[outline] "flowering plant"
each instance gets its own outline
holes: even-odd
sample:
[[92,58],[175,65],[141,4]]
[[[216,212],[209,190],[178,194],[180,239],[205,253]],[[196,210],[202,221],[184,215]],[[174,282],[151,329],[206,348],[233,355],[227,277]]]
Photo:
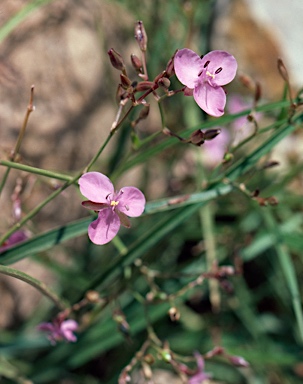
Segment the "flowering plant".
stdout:
[[[266,382],[277,375],[287,383],[300,374],[301,342],[303,338],[303,313],[298,282],[302,271],[302,152],[298,145],[301,140],[303,92],[294,93],[284,63],[278,59],[278,71],[267,68],[266,77],[276,71],[284,91],[274,102],[262,98],[273,88],[242,73],[236,77],[238,63],[245,70],[237,45],[229,42],[237,58],[224,50],[216,49],[201,57],[188,47],[203,47],[214,41],[197,31],[209,25],[212,2],[178,0],[147,7],[148,1],[136,3],[136,12],[146,16],[146,30],[141,20],[135,23],[136,48],[127,60],[125,53],[131,47],[125,33],[129,26],[123,26],[128,0],[105,2],[92,1],[88,8],[79,3],[40,0],[33,2],[0,28],[0,41],[32,10],[45,4],[35,15],[43,21],[52,16],[47,28],[35,29],[35,22],[23,23],[0,48],[1,91],[19,84],[2,98],[1,111],[0,201],[1,205],[0,271],[1,311],[0,375],[2,383],[113,383],[158,382],[159,370],[164,382],[198,384],[210,382],[210,377],[223,383],[227,371],[229,383],[240,384],[246,380]],[[21,80],[30,78],[37,80],[39,113],[28,119],[34,110],[34,85],[30,89],[29,103],[17,136],[12,113],[7,112],[9,97],[17,97],[24,86]],[[49,77],[35,55],[45,54],[49,63],[49,52],[54,53],[54,76]],[[124,38],[119,51],[110,47],[97,51],[116,34]],[[22,51],[21,58],[16,52],[28,37],[28,47],[45,44],[45,50]],[[273,150],[289,138],[293,139],[283,158]],[[50,29],[55,36],[57,21],[60,26],[55,46],[45,38]],[[26,71],[31,64],[35,70],[15,79],[15,68]],[[115,188],[125,180],[140,180],[126,187]],[[80,60],[63,61],[73,56],[78,47]],[[279,356],[264,353],[260,345],[270,351],[279,350]],[[3,1],[4,16],[13,12]],[[183,96],[192,96],[199,107]],[[231,91],[225,86],[235,79]],[[66,21],[65,39],[60,39]],[[276,167],[284,161],[285,171]],[[46,134],[49,122],[55,125]],[[154,31],[148,40],[146,31]],[[18,107],[20,99],[11,99]],[[25,139],[28,124],[30,136]],[[56,81],[63,73],[64,81]],[[62,45],[72,36],[70,44]]]

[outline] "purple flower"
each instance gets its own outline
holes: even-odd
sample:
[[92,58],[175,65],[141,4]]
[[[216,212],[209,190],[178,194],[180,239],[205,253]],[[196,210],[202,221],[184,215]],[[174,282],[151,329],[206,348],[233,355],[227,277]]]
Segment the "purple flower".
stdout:
[[89,225],[88,234],[92,242],[98,245],[106,244],[114,238],[118,232],[121,224],[129,229],[130,225],[128,217],[134,217],[140,216],[143,212],[145,207],[145,198],[142,192],[138,189],[134,187],[125,187],[115,193],[113,185],[107,176],[97,172],[88,172],[79,179],[80,191],[89,200],[81,203],[86,208],[99,212],[98,218]]
[[194,353],[196,359],[197,365],[197,372],[188,380],[188,384],[201,384],[206,380],[210,378],[210,375],[204,372],[204,360],[201,354],[197,352]]
[[0,253],[4,252],[5,251],[15,245],[24,241],[28,239],[28,234],[23,230],[18,230],[12,234],[0,247]]
[[69,342],[77,342],[77,337],[72,333],[78,329],[78,323],[74,320],[70,319],[66,320],[61,320],[57,318],[52,322],[45,322],[38,325],[37,329],[48,333],[48,338],[53,346],[58,341],[65,340]]
[[224,109],[226,101],[226,97],[225,92],[222,86],[227,84],[233,80],[235,76],[237,68],[237,63],[235,58],[227,52],[218,50],[212,51],[207,54],[202,58],[192,50],[186,48],[177,51],[174,60],[174,67],[176,75],[180,82],[186,86],[189,90],[185,89],[184,95],[190,95],[192,93],[195,100],[200,107],[207,113],[212,116],[218,117],[224,114]]

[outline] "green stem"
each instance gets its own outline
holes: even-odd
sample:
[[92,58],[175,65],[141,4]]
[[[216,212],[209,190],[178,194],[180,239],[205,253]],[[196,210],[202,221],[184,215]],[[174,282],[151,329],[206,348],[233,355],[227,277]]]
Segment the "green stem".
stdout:
[[[215,231],[213,220],[213,215],[211,202],[201,207],[199,211],[201,224],[202,228],[202,234],[205,245],[207,265],[207,271],[211,271],[215,266],[217,262],[216,254]],[[210,302],[213,310],[216,314],[220,309],[220,294],[218,281],[214,279],[210,279],[208,280],[210,295]],[[198,189],[202,185],[205,178],[203,164],[201,156],[201,152],[198,152],[198,160],[197,185]]]
[[119,236],[115,236],[112,240],[113,245],[115,246],[119,253],[119,255],[123,256],[128,253],[128,249],[122,241],[120,237]]
[[64,310],[70,307],[50,289],[42,282],[30,276],[23,272],[17,270],[13,268],[1,265],[0,266],[0,273],[9,276],[16,278],[25,282],[32,286],[38,290],[45,296],[52,300],[57,307],[61,310]]
[[302,345],[303,341],[303,312],[302,308],[300,291],[295,269],[294,265],[286,245],[283,241],[283,237],[278,229],[279,228],[273,215],[270,210],[264,210],[263,208],[262,212],[265,223],[267,228],[269,232],[275,236],[275,242],[274,247],[277,253],[280,266],[285,278],[291,297],[293,309],[296,318],[298,330],[298,334],[300,339],[299,341]]
[[47,177],[65,181],[69,181],[73,179],[73,177],[71,176],[55,172],[34,167],[23,164],[17,163],[12,161],[4,160],[0,160],[0,165],[24,171],[31,173],[36,174]]
[[111,131],[105,141],[102,145],[98,151],[86,167],[83,172],[84,173],[88,172],[97,160],[109,142],[115,131]]

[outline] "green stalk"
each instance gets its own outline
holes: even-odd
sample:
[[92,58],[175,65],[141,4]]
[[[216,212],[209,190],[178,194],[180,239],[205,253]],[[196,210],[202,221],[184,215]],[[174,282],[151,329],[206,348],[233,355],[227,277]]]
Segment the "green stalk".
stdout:
[[32,286],[38,290],[45,296],[52,300],[57,307],[61,310],[66,310],[64,309],[70,308],[69,307],[65,301],[60,298],[49,288],[42,282],[30,276],[23,272],[17,270],[13,268],[2,265],[0,265],[0,273],[9,276],[16,278],[25,282]]
[[28,165],[17,163],[12,161],[4,160],[0,160],[0,165],[12,168],[31,173],[36,174],[47,177],[65,181],[69,181],[73,179],[73,177],[71,176],[55,172],[34,167]]

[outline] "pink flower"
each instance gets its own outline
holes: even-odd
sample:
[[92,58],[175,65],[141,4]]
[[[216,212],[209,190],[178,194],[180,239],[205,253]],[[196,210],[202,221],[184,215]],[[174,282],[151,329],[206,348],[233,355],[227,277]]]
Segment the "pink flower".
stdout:
[[224,109],[226,102],[226,97],[225,92],[222,86],[227,84],[233,80],[235,76],[237,68],[237,63],[235,58],[227,52],[218,50],[212,51],[207,54],[202,58],[192,50],[186,48],[177,51],[174,60],[174,67],[176,75],[180,82],[186,86],[189,90],[185,89],[184,95],[189,95],[192,93],[195,100],[200,107],[207,113],[212,116],[218,117],[224,114]]
[[18,230],[12,234],[0,247],[0,253],[1,253],[7,250],[13,246],[24,241],[28,239],[28,234],[23,230]]
[[210,377],[210,375],[204,372],[204,360],[201,354],[197,352],[195,353],[194,354],[196,359],[197,365],[197,372],[188,380],[188,384],[202,384],[204,381],[209,379]]
[[66,320],[61,320],[60,318],[56,318],[53,323],[49,322],[45,322],[38,325],[37,328],[38,330],[47,332],[49,334],[48,337],[52,345],[55,345],[57,341],[65,340],[69,342],[77,342],[77,337],[72,333],[78,329],[78,323],[74,320],[70,319]]
[[86,208],[99,212],[98,218],[89,225],[88,234],[92,242],[98,245],[106,244],[114,238],[118,232],[121,224],[129,229],[130,225],[128,217],[138,217],[143,213],[145,206],[145,198],[142,192],[138,189],[134,187],[124,187],[116,193],[113,185],[107,176],[97,172],[88,172],[79,179],[80,191],[89,200],[81,203]]

